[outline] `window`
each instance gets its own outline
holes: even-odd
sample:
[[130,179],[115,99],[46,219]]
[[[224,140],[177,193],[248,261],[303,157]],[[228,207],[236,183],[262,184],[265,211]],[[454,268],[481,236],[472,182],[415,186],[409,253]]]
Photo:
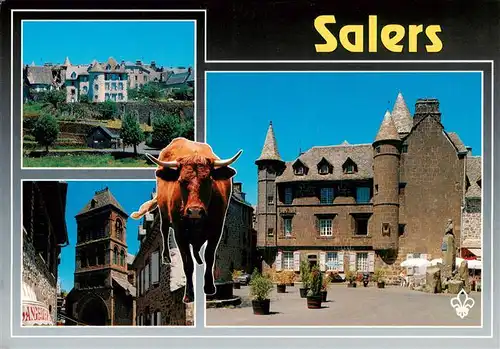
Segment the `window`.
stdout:
[[116,237],[119,241],[120,240],[123,238],[123,224],[121,220],[119,219],[117,219],[115,224],[116,232]]
[[268,205],[270,205],[274,204],[274,197],[271,195],[269,195],[268,198]]
[[97,91],[99,88],[98,84],[95,84],[94,89]]
[[142,290],[141,294],[143,294],[145,291],[145,269],[142,269],[141,272],[141,292]]
[[137,83],[138,78],[135,74],[134,78],[135,76],[135,80]]
[[369,216],[367,215],[360,215],[353,216],[355,225],[354,230],[354,234],[357,235],[368,235],[368,226]]
[[108,93],[105,94],[105,99],[106,101],[110,100],[110,94]]
[[274,236],[274,232],[273,228],[268,228],[267,235],[268,237],[272,237]]
[[97,264],[100,265],[104,265],[105,263],[105,248],[103,245],[99,245],[97,249]]
[[74,71],[71,75],[71,78],[74,79],[76,78],[76,74]]
[[83,268],[87,267],[87,259],[85,251],[81,251],[80,254],[80,259],[81,267]]
[[377,147],[376,148],[376,153],[380,153],[381,149],[381,147],[379,146]]
[[142,295],[142,273],[143,272],[139,271],[137,277],[137,286],[139,294],[140,295]]
[[378,184],[377,184],[373,187],[375,187],[375,194],[378,194]]
[[155,313],[154,318],[154,324],[155,326],[159,326],[163,325],[161,323],[161,313],[158,309]]
[[149,263],[147,264],[146,264],[144,273],[145,275],[145,290],[146,292],[149,288],[150,284],[150,267]]
[[368,203],[370,200],[370,188],[368,187],[358,187],[356,190],[356,202],[359,203]]
[[287,187],[286,189],[285,187],[285,194],[284,203],[288,205],[293,203],[293,191],[291,187]]
[[117,89],[117,85],[116,82],[114,82],[111,84],[111,88],[112,90],[116,90]]
[[151,283],[154,285],[159,283],[159,276],[160,276],[159,272],[160,268],[159,261],[159,251],[156,251],[152,253],[151,258]]
[[121,83],[118,83],[118,88],[119,90],[123,90],[123,83],[119,82]]
[[108,90],[110,89],[110,84],[111,83],[107,82],[105,84],[105,89]]
[[283,269],[286,270],[293,270],[294,268],[294,263],[293,252],[285,251],[287,252],[283,252]]
[[345,172],[348,173],[352,173],[354,172],[354,168],[353,164],[347,164],[346,167]]
[[87,94],[88,90],[87,86],[83,86],[83,87],[82,89],[85,94],[86,92]]
[[402,153],[407,153],[408,151],[408,145],[402,145]]
[[124,250],[121,250],[120,255],[120,265],[125,266],[125,254]]
[[325,163],[321,165],[319,171],[320,174],[328,174],[329,170],[328,165]]
[[291,237],[292,233],[292,218],[286,217],[288,218],[284,218],[284,233],[285,237]]
[[398,232],[399,236],[400,236],[404,235],[405,231],[405,229],[406,225],[404,224],[399,224],[398,227]]
[[326,270],[334,270],[339,269],[338,266],[339,265],[338,254],[337,252],[327,252],[326,257]]
[[332,236],[332,219],[319,219],[320,235],[321,236]]
[[356,172],[357,172],[357,166],[352,159],[348,158],[343,165],[343,170],[344,174],[352,174]]
[[368,254],[367,252],[363,252],[361,253],[357,253],[356,256],[356,267],[357,271],[362,271],[360,272],[368,271]]
[[320,203],[323,204],[329,204],[333,203],[334,196],[334,192],[333,188],[321,188],[320,199]]
[[116,264],[114,265],[118,264],[118,249],[116,246],[114,249],[113,260],[113,264]]
[[144,76],[144,81],[147,82],[148,81],[148,77],[146,76]]
[[406,183],[399,183],[399,193],[400,195],[404,195],[405,191]]
[[296,175],[304,175],[304,173],[305,171],[303,166],[299,166],[297,167],[296,167],[294,172],[295,172]]

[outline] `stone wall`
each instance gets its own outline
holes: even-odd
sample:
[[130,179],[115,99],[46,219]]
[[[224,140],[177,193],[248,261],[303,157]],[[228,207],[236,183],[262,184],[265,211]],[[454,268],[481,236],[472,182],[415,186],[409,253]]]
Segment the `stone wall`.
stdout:
[[216,264],[214,270],[218,270],[219,276],[223,278],[227,278],[232,273],[234,269],[243,270],[250,273],[252,272],[252,238],[251,234],[252,226],[252,216],[253,208],[231,198],[227,213],[223,232],[216,254]]
[[24,282],[32,287],[35,291],[38,301],[44,303],[51,313],[52,318],[55,323],[57,316],[57,284],[56,277],[49,271],[45,262],[35,250],[31,242],[25,238],[23,242],[23,261],[22,278]]
[[477,241],[480,247],[481,235],[481,227],[482,229],[481,220],[481,199],[467,199],[465,208],[463,216],[463,224],[462,241],[466,240]]

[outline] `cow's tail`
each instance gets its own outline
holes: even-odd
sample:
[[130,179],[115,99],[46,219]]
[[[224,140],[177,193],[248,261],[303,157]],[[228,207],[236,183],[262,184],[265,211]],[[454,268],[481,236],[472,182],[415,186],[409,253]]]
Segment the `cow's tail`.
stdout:
[[156,194],[153,198],[142,205],[141,206],[138,211],[134,212],[130,215],[130,217],[137,220],[144,216],[146,214],[154,210],[158,207],[158,204]]

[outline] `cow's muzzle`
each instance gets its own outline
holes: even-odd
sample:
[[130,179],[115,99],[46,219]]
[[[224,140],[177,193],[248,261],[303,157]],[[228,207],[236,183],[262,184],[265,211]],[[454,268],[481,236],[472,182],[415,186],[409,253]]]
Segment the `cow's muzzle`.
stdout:
[[186,209],[186,218],[193,219],[201,219],[205,217],[206,215],[206,210],[200,207],[190,207]]

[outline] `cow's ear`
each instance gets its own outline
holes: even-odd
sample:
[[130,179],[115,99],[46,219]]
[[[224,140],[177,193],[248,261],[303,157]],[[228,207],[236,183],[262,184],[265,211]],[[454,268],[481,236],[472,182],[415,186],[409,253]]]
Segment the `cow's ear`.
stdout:
[[236,173],[236,171],[232,168],[228,166],[223,166],[223,167],[212,169],[211,174],[212,178],[215,180],[226,180],[232,178]]
[[177,181],[179,177],[180,172],[178,169],[164,168],[159,168],[161,169],[157,169],[155,173],[156,177],[157,177],[166,181]]

